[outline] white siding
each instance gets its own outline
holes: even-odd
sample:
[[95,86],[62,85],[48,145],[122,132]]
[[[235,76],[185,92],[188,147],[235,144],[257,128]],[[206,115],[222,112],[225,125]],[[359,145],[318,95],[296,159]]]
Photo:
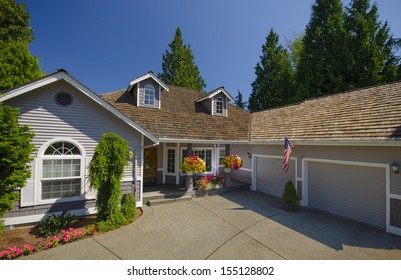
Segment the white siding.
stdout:
[[[103,133],[111,132],[116,133],[127,141],[132,151],[141,144],[141,134],[123,122],[111,113],[85,95],[81,93],[74,87],[64,81],[60,81],[46,86],[7,101],[6,103],[14,107],[20,108],[20,124],[28,124],[36,135],[33,139],[33,143],[37,150],[46,142],[57,137],[69,138],[79,143],[85,151],[85,156],[89,158],[93,156],[95,148],[102,137]],[[69,106],[63,107],[55,103],[54,96],[61,91],[70,93],[73,98],[73,103]],[[32,172],[32,177],[28,182],[28,187],[22,189],[22,202],[27,205],[32,202],[32,190],[35,172]],[[132,172],[133,164],[126,166],[124,174],[124,180],[133,181]],[[141,161],[139,156],[137,174],[140,178],[140,167]],[[36,158],[37,151],[31,155]]]

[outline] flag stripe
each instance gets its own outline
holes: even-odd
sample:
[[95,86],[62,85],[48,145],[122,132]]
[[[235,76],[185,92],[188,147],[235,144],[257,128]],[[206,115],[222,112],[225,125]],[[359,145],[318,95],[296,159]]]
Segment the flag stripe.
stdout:
[[289,167],[289,162],[292,151],[292,150],[294,147],[294,146],[285,136],[284,147],[283,169],[283,171],[287,172]]

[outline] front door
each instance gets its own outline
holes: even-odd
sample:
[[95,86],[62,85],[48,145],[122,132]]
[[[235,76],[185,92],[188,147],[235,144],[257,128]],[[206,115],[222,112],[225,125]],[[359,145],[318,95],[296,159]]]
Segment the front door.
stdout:
[[157,148],[149,148],[144,150],[144,169],[143,179],[144,185],[149,185],[156,184],[157,180]]

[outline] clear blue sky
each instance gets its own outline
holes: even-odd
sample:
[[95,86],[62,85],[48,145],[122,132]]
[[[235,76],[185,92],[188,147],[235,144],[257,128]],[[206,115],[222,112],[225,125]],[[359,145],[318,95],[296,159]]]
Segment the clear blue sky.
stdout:
[[[247,100],[251,91],[251,84],[255,77],[254,70],[256,63],[260,61],[261,47],[271,27],[279,34],[282,43],[303,32],[310,18],[311,7],[315,0],[204,0],[200,1],[178,0],[152,0],[148,1],[120,0],[109,1],[89,0],[60,0],[56,1],[44,0],[18,0],[26,3],[31,16],[31,26],[35,31],[35,40],[30,46],[32,54],[39,57],[41,66],[47,74],[54,72],[59,68],[63,68],[80,81],[99,94],[126,88],[130,80],[151,70],[157,73],[161,72],[162,56],[172,39],[176,28],[180,25],[185,43],[190,45],[201,74],[207,84],[206,92],[223,85],[235,97],[239,89]],[[395,37],[401,38],[401,0],[377,0],[381,20],[388,22]]]

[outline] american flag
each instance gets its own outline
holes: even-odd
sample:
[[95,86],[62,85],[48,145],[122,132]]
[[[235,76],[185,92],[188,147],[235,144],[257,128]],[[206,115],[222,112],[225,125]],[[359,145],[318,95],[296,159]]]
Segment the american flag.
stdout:
[[289,162],[292,151],[292,150],[294,147],[294,146],[285,136],[284,147],[283,169],[283,171],[287,172],[289,167]]

